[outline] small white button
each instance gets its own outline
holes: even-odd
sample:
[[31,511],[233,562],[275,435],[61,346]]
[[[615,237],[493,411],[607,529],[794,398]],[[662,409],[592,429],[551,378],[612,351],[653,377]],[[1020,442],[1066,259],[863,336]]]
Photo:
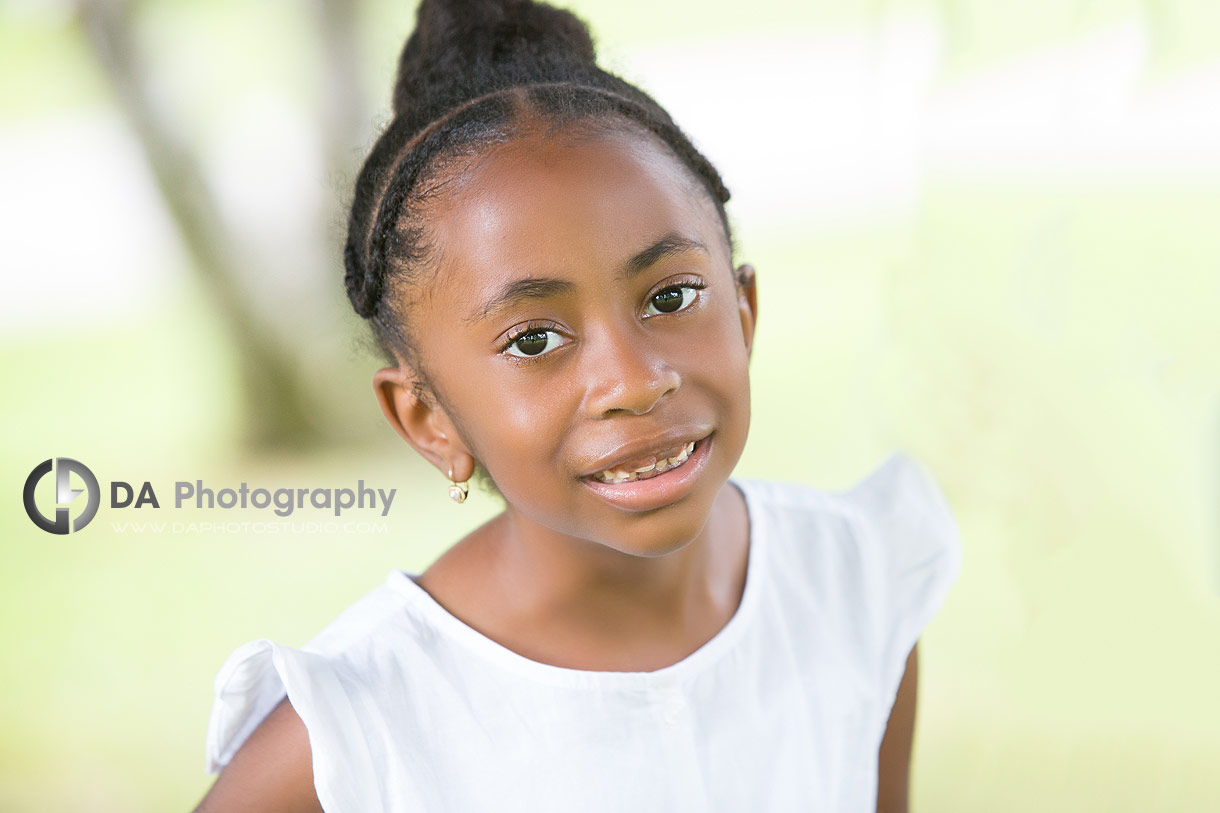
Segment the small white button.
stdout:
[[679,699],[671,699],[666,702],[663,708],[662,719],[668,725],[675,725],[680,718],[685,708],[685,704],[683,700]]

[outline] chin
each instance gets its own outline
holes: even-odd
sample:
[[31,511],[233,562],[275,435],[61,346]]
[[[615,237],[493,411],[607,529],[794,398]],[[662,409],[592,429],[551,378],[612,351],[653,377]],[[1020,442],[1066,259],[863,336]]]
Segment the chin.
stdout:
[[680,550],[695,540],[705,530],[718,489],[709,494],[697,492],[678,502],[653,511],[631,515],[623,525],[624,529],[621,534],[615,534],[616,538],[603,540],[603,544],[630,555],[645,557],[660,557]]

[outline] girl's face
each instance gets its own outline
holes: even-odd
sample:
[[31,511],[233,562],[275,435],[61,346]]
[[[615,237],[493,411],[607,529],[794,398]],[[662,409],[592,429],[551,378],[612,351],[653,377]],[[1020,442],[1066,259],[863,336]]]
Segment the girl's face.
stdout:
[[[714,501],[742,454],[750,420],[749,360],[756,310],[753,284],[736,284],[723,229],[713,204],[678,160],[650,138],[626,132],[579,139],[529,134],[480,156],[430,204],[427,217],[437,274],[412,294],[410,312],[418,356],[437,399],[430,406],[411,397],[411,371],[390,368],[377,373],[376,388],[390,422],[422,454],[458,481],[471,475],[475,459],[483,465],[507,501],[513,532],[573,537],[637,556],[657,556],[684,546],[702,531]],[[660,460],[680,458],[675,467],[664,464],[629,483],[602,483],[599,471],[644,467],[658,452]]]

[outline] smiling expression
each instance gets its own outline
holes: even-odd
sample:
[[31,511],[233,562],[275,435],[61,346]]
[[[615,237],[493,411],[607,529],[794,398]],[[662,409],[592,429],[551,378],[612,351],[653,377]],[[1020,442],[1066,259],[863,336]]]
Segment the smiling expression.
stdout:
[[410,331],[428,380],[440,401],[427,418],[410,425],[403,436],[435,463],[477,459],[497,484],[517,533],[570,536],[638,556],[662,555],[688,543],[701,532],[716,498],[744,450],[750,419],[748,362],[756,309],[752,287],[735,281],[726,236],[712,201],[667,147],[637,130],[620,129],[577,137],[533,130],[479,155],[427,208],[427,229],[436,271],[412,297]]

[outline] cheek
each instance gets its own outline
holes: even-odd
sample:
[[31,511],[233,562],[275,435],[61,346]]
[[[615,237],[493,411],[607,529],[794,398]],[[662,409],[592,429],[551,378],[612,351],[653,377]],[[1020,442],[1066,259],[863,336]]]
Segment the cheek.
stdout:
[[750,391],[749,358],[738,313],[735,306],[718,315],[711,329],[702,335],[699,346],[691,350],[687,379],[715,400],[716,408],[725,422],[720,431],[724,433],[739,435],[742,443],[750,420]]
[[457,413],[455,421],[466,445],[499,484],[537,468],[556,432],[553,417],[559,409],[554,399],[554,388],[538,387],[536,376],[488,353],[487,348],[457,341],[430,342],[425,349],[433,363],[448,406]]
[[748,370],[749,356],[742,333],[741,322],[735,303],[729,304],[720,301],[713,317],[707,320],[706,327],[691,337],[693,347],[689,354],[696,368],[710,375],[721,382],[722,387],[740,387],[748,385]]
[[571,389],[571,382],[557,380],[555,376],[543,376],[536,370],[520,369],[498,357],[471,369],[464,400],[478,416],[470,430],[478,434],[471,440],[481,454],[481,461],[494,476],[508,478],[537,470],[540,465],[551,465],[555,461],[574,406],[567,391]]

